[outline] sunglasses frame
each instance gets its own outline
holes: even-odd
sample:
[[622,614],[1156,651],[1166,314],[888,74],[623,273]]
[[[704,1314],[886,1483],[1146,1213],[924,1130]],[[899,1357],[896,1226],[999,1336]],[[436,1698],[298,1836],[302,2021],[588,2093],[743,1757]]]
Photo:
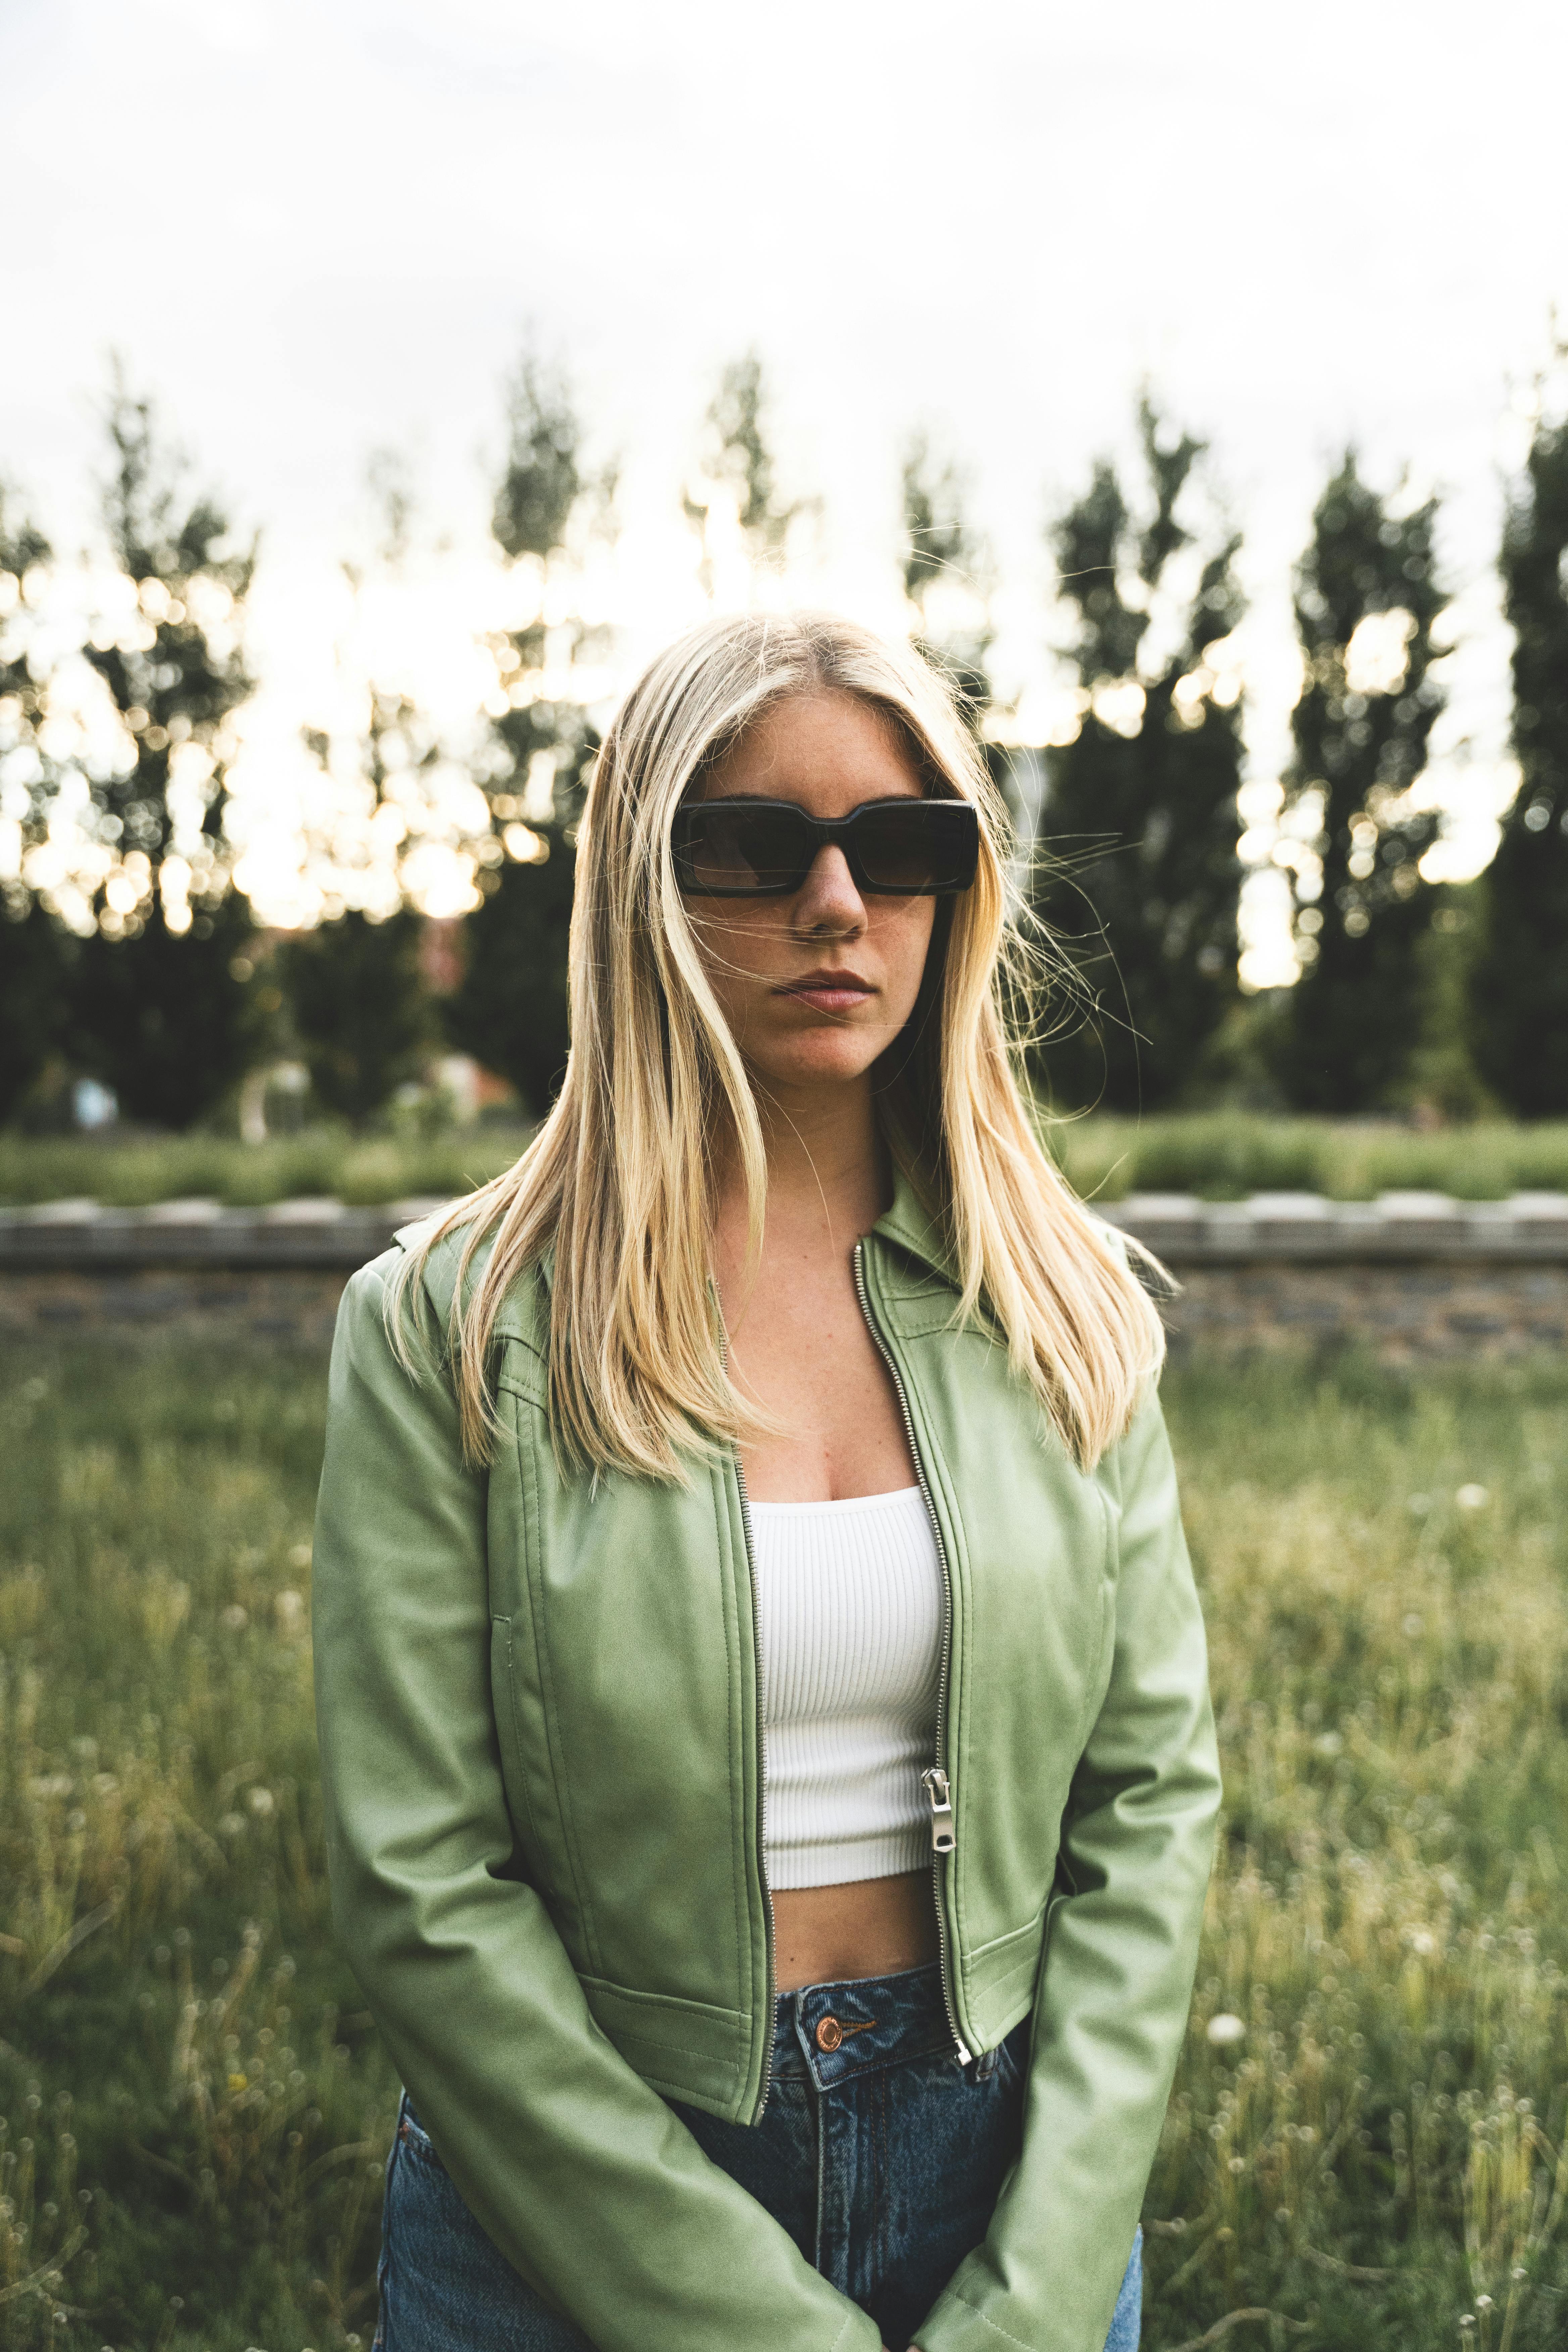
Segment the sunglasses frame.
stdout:
[[[837,819],[817,818],[795,803],[756,795],[737,795],[726,798],[681,803],[676,810],[670,842],[679,885],[688,895],[724,898],[790,896],[803,887],[821,848],[836,845],[841,849],[858,889],[864,895],[908,898],[957,896],[973,885],[977,868],[979,846],[978,814],[973,803],[958,797],[931,800],[892,796],[863,803]],[[696,817],[704,811],[738,809],[786,812],[803,829],[807,848],[804,863],[779,882],[719,887],[698,880],[691,862]],[[857,823],[871,814],[900,808],[953,811],[966,837],[963,846],[963,879],[910,887],[877,883],[867,876],[855,840]]]

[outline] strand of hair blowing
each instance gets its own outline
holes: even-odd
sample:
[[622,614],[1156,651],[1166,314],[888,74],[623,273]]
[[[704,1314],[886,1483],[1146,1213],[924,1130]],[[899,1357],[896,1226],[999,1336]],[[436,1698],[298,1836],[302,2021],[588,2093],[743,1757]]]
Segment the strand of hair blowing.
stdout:
[[1121,1433],[1163,1349],[1163,1326],[1121,1244],[1075,1198],[1042,1149],[1023,1101],[1006,1005],[1025,999],[1042,957],[1008,922],[1005,816],[946,684],[911,647],[891,646],[837,616],[810,613],[715,619],[690,632],[651,664],[616,714],[599,753],[579,834],[569,973],[572,1045],[563,1091],[538,1135],[512,1169],[441,1212],[388,1285],[387,1326],[394,1348],[413,1370],[405,1298],[437,1241],[464,1231],[446,1335],[466,1454],[486,1459],[498,1424],[487,1373],[496,1317],[511,1286],[552,1247],[549,1368],[552,1439],[563,1465],[686,1480],[695,1454],[735,1442],[759,1424],[728,1381],[710,1266],[712,1139],[726,1127],[739,1148],[753,1252],[760,1247],[767,1192],[763,1139],[744,1064],[710,991],[674,872],[669,839],[674,810],[701,766],[783,697],[828,688],[853,693],[889,719],[932,789],[974,801],[982,824],[979,874],[954,907],[932,1004],[934,1040],[913,1039],[903,1076],[884,1093],[891,1147],[942,1219],[960,1294],[954,1323],[983,1311],[1005,1338],[1013,1369],[1034,1387],[1061,1441],[1087,1465]]

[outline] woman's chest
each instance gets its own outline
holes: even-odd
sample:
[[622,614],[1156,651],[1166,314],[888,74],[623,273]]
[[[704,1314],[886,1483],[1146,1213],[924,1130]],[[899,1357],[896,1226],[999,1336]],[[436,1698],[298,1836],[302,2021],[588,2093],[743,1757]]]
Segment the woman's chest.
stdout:
[[750,1286],[730,1283],[724,1292],[731,1375],[742,1395],[773,1425],[750,1437],[741,1452],[746,1488],[752,1501],[802,1502],[890,1492],[913,1481],[915,1474],[897,1388],[858,1295],[852,1263],[803,1257],[799,1264],[765,1262]]

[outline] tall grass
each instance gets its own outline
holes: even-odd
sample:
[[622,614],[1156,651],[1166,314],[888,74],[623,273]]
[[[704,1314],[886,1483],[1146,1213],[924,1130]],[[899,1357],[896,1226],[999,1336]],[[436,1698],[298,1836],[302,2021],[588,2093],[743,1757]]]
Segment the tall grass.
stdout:
[[[1523,1126],[1499,1122],[1427,1132],[1389,1124],[1348,1124],[1228,1112],[1131,1118],[1098,1115],[1048,1125],[1049,1145],[1079,1191],[1109,1202],[1136,1191],[1175,1191],[1223,1201],[1266,1190],[1315,1191],[1340,1199],[1368,1199],[1387,1189],[1435,1190],[1470,1199],[1501,1198],[1517,1190],[1568,1190],[1568,1123]],[[413,1134],[363,1137],[326,1128],[253,1147],[222,1136],[31,1138],[0,1131],[0,1202],[24,1204],[81,1195],[127,1208],[172,1198],[209,1196],[238,1208],[313,1194],[369,1206],[417,1195],[454,1196],[497,1174],[517,1158],[530,1130],[484,1126],[421,1139]]]
[[0,1493],[0,2110],[7,2126],[0,2218],[0,2346],[210,2347],[350,2346],[372,2334],[376,2215],[395,2086],[355,1989],[331,1946],[309,1685],[309,1538],[323,1402],[320,1368],[279,1360],[247,1366],[77,1350],[9,1371],[0,1389],[0,1446],[11,1469]]
[[[1147,2347],[1301,2345],[1310,2352],[1424,2352],[1441,2345],[1537,2352],[1568,2342],[1568,1933],[1562,1822],[1568,1817],[1568,1586],[1563,1369],[1436,1370],[1415,1383],[1345,1359],[1337,1367],[1173,1368],[1165,1387],[1208,1621],[1228,1798],[1192,2025],[1148,2200]],[[320,1368],[284,1360],[121,1355],[77,1345],[45,1360],[0,1359],[0,2345],[86,2352],[337,2352],[371,2340],[380,2181],[396,2084],[329,1933],[309,1690],[309,1534],[323,1404]]]
[[1563,1370],[1456,1370],[1411,1383],[1347,1362],[1337,1380],[1276,1367],[1241,1378],[1188,1369],[1169,1383],[1189,1528],[1204,1586],[1226,1780],[1226,1816],[1187,2050],[1151,2191],[1153,2344],[1190,2342],[1230,2311],[1272,2312],[1255,2339],[1411,2347],[1467,2341],[1500,2352],[1567,2343],[1568,1925],[1563,1900],[1562,1826],[1568,1803],[1568,1563]]

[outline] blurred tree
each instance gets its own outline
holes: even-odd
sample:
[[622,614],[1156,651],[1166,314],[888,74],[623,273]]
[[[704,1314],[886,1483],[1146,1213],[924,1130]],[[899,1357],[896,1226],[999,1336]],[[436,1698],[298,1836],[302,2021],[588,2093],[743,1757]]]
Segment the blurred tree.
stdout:
[[555,553],[586,483],[580,467],[581,431],[567,383],[531,350],[524,353],[508,394],[509,441],[506,458],[492,506],[491,530],[498,545],[510,560],[530,554],[544,562]]
[[[1522,779],[1483,886],[1489,913],[1474,986],[1479,1060],[1483,1075],[1509,1108],[1525,1117],[1568,1117],[1568,415],[1538,418],[1522,479],[1508,503],[1500,556],[1507,614],[1515,633],[1513,740]],[[1568,363],[1568,345],[1561,345],[1558,363]]]
[[103,503],[110,550],[132,588],[124,616],[104,625],[86,649],[124,727],[125,758],[116,772],[92,780],[90,827],[110,856],[90,892],[96,930],[81,941],[71,995],[69,1039],[73,1061],[112,1088],[130,1116],[180,1128],[211,1108],[241,1076],[249,1053],[253,1015],[247,988],[252,923],[248,903],[231,885],[232,850],[223,832],[233,712],[251,693],[237,628],[252,575],[256,551],[237,546],[226,514],[210,497],[185,498],[182,466],[161,442],[149,401],[131,395],[117,367],[106,420],[114,460]]
[[[360,1125],[384,1108],[400,1086],[416,1080],[443,1032],[429,986],[423,901],[468,877],[453,871],[452,856],[500,861],[488,803],[450,753],[435,721],[405,688],[386,688],[354,661],[353,691],[363,698],[364,719],[352,737],[309,726],[300,733],[322,779],[305,829],[305,872],[320,913],[311,926],[279,940],[270,962],[284,1010],[279,1042],[306,1065],[317,1107]],[[372,526],[368,554],[342,565],[356,601],[399,580],[410,551],[416,501],[406,460],[395,448],[374,451],[365,471]],[[374,642],[362,651],[373,659],[383,648]]]
[[1322,811],[1316,845],[1323,866],[1321,898],[1298,911],[1296,929],[1301,975],[1292,993],[1279,1072],[1290,1101],[1300,1109],[1360,1114],[1404,1101],[1412,1084],[1412,1059],[1423,1033],[1425,974],[1431,959],[1422,950],[1436,901],[1417,864],[1438,835],[1436,813],[1411,810],[1407,795],[1425,768],[1429,733],[1445,698],[1433,667],[1432,629],[1445,601],[1434,571],[1435,500],[1387,499],[1361,478],[1354,449],[1348,450],[1315,509],[1312,541],[1297,568],[1295,604],[1305,681],[1291,720],[1296,750],[1289,782],[1297,806],[1314,794]]
[[47,680],[33,627],[41,593],[40,573],[52,557],[47,541],[0,483],[0,755],[5,780],[0,790],[0,1121],[9,1118],[47,1071],[62,1038],[66,992],[76,941],[27,884],[28,852],[37,845],[46,826],[49,770],[38,740],[46,708]]
[[[417,1079],[426,1052],[438,1034],[420,961],[423,917],[406,905],[374,913],[339,902],[339,909],[314,927],[279,940],[273,961],[291,1041],[309,1072],[316,1101],[329,1113],[361,1125],[384,1106],[400,1085]],[[418,728],[418,714],[406,696],[383,694],[372,687],[369,726],[359,751],[359,770],[371,799],[364,835],[374,835],[384,809],[399,820],[387,831],[399,832],[404,816],[397,792],[408,773],[407,747],[416,744],[414,768],[433,766],[441,757],[439,745]],[[307,728],[304,740],[325,773],[331,766],[331,739]]]
[[485,902],[463,923],[463,977],[441,1008],[451,1044],[515,1086],[531,1111],[542,1116],[559,1086],[568,1054],[567,945],[574,887],[576,827],[599,739],[588,712],[588,672],[604,653],[605,634],[577,615],[547,622],[545,590],[570,571],[574,543],[590,527],[606,530],[614,495],[614,474],[590,478],[582,469],[580,425],[565,382],[529,352],[519,368],[510,395],[508,447],[493,507],[492,531],[503,556],[537,575],[538,617],[489,641],[498,673],[496,715],[474,771],[489,800],[501,857],[479,875]]
[[1031,902],[1069,967],[1068,994],[1085,1010],[1075,1028],[1070,1003],[1060,1011],[1037,1055],[1041,1084],[1058,1108],[1159,1108],[1180,1099],[1202,1081],[1219,1030],[1237,1001],[1238,792],[1243,759],[1239,674],[1221,647],[1244,611],[1233,568],[1238,537],[1211,533],[1205,549],[1175,512],[1205,445],[1166,431],[1146,395],[1138,415],[1150,493],[1146,521],[1134,520],[1111,463],[1097,463],[1088,492],[1058,521],[1052,535],[1062,593],[1076,609],[1081,728],[1072,741],[1050,749]]
[[952,459],[938,461],[922,432],[907,445],[902,466],[903,576],[906,597],[917,614],[915,636],[921,650],[952,681],[989,772],[1023,833],[1032,824],[1037,783],[1036,757],[990,740],[988,722],[998,707],[988,659],[994,635],[990,610],[988,551],[967,514],[968,482]]
[[277,965],[294,1034],[318,1103],[330,1113],[361,1125],[386,1104],[398,1086],[418,1077],[424,1051],[434,1034],[434,1022],[419,961],[423,918],[406,907],[378,921],[355,908],[279,944]]
[[902,506],[905,545],[903,574],[906,597],[918,614],[917,643],[952,678],[977,733],[994,698],[987,663],[994,635],[984,582],[986,552],[966,513],[968,483],[952,460],[939,463],[922,432],[907,446],[902,467]]
[[[706,419],[705,472],[712,482],[725,489],[733,504],[737,525],[748,562],[754,571],[774,569],[781,563],[792,527],[799,518],[816,509],[815,499],[784,500],[777,488],[776,463],[765,432],[768,403],[761,358],[754,349],[725,367]],[[700,574],[705,592],[711,594],[715,585],[712,527],[715,501],[695,499],[688,492],[683,508],[703,543]]]

